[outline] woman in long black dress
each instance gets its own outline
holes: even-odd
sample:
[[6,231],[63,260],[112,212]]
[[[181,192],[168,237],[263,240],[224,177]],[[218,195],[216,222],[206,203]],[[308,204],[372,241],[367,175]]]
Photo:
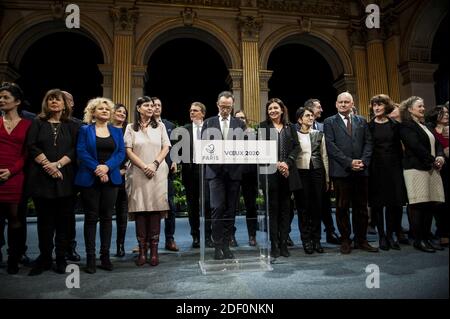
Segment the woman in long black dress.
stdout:
[[[406,202],[406,195],[402,167],[402,149],[399,131],[399,123],[387,116],[394,108],[393,102],[388,95],[380,94],[371,98],[370,105],[373,111],[374,117],[369,124],[369,128],[371,132],[373,141],[373,152],[370,166],[369,185],[369,205],[371,208],[372,214],[376,217],[379,236],[379,248],[383,250],[395,249],[399,251],[400,247],[398,241],[393,239],[393,233],[395,232],[397,236],[401,228],[401,223],[403,212],[403,206]],[[384,227],[386,219],[386,231]],[[384,217],[384,208],[386,209]]]

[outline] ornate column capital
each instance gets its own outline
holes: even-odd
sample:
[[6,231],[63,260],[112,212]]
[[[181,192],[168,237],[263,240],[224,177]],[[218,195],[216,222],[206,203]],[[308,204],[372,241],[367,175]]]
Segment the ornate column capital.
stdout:
[[407,62],[399,65],[399,70],[402,75],[403,79],[403,84],[408,84],[412,82],[417,83],[434,83],[434,79],[433,76],[439,65],[430,63],[411,62]]
[[261,70],[259,71],[260,83],[260,90],[263,91],[269,91],[268,82],[272,76],[273,72],[272,70]]
[[128,8],[124,7],[120,7],[116,6],[110,8],[110,15],[113,20],[114,24],[114,28],[115,32],[123,32],[127,33],[130,32],[134,32],[135,27],[137,23],[139,15],[139,11],[137,7]]
[[366,31],[362,28],[360,24],[353,23],[349,26],[347,31],[351,46],[363,46],[365,47],[367,39],[367,35]]
[[239,15],[237,18],[241,39],[243,41],[258,41],[259,39],[259,32],[262,26],[262,18],[258,16],[245,16]]
[[392,36],[396,36],[400,35],[399,15],[391,11],[384,16],[382,22],[382,26],[385,31],[384,33],[385,33],[386,38],[388,38]]
[[102,73],[103,77],[103,82],[102,86],[106,86],[111,87],[112,85],[112,80],[113,66],[110,64],[98,64],[99,71]]
[[382,28],[378,29],[372,28],[374,29],[368,29],[367,32],[367,41],[368,43],[373,42],[381,42],[383,41],[385,36],[384,35],[383,31],[380,29]]
[[144,87],[144,81],[147,75],[147,66],[145,65],[133,65],[131,74],[132,76],[132,86],[133,88],[138,87]]
[[229,69],[229,75],[227,79],[227,83],[229,84],[232,90],[241,89],[242,87],[243,70],[241,69]]
[[431,61],[431,51],[429,48],[423,47],[414,46],[410,48],[409,53],[409,60],[414,62],[427,63]]

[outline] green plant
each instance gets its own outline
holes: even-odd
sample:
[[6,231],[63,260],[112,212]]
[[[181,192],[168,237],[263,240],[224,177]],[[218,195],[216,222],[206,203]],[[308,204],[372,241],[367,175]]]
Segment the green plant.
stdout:
[[181,180],[181,170],[179,170],[175,175],[173,180],[174,192],[174,203],[177,209],[179,210],[183,210],[186,208],[187,204],[186,196],[185,192],[185,188]]

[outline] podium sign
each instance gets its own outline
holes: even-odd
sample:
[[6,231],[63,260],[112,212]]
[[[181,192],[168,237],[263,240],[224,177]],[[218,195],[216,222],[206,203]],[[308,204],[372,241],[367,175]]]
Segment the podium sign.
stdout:
[[194,163],[201,164],[277,164],[277,146],[276,141],[254,140],[198,140],[194,142]]
[[[200,257],[199,264],[203,274],[214,274],[227,272],[258,271],[272,271],[270,252],[268,205],[268,176],[263,167],[272,166],[276,168],[277,156],[277,142],[272,140],[199,140],[194,142],[194,163],[199,164],[201,169],[199,173],[201,201],[200,220]],[[241,194],[237,199],[227,199],[228,203],[235,200],[242,204],[236,204],[236,211],[230,219],[213,217],[212,210],[211,189],[214,179],[210,180],[205,178],[205,166],[219,164],[225,166],[230,165],[235,169],[242,169]],[[227,233],[233,237],[225,240],[230,240],[230,247],[234,257],[230,259],[216,259],[212,237],[213,226],[219,224],[226,225]],[[236,238],[237,242],[231,245],[231,239]],[[228,196],[227,192],[220,196]],[[244,167],[238,168],[241,164]]]

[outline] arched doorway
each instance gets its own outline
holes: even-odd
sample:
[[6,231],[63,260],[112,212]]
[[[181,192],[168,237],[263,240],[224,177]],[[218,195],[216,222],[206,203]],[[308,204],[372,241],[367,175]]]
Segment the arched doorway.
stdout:
[[57,88],[68,91],[74,96],[75,104],[74,117],[82,118],[84,109],[88,100],[95,97],[102,95],[103,90],[102,88],[103,78],[98,68],[98,64],[103,64],[103,55],[101,50],[97,44],[86,36],[77,33],[67,32],[57,32],[45,36],[39,39],[28,48],[20,63],[19,70],[20,78],[16,81],[23,89],[31,105],[31,111],[36,113],[40,111],[43,97],[48,89]]
[[435,85],[436,104],[443,104],[449,100],[449,89],[450,85],[449,80],[449,75],[450,71],[448,57],[450,54],[449,42],[448,40],[450,36],[449,31],[449,15],[447,14],[443,21],[442,21],[436,34],[434,38],[431,53],[431,57],[432,63],[438,64],[438,68],[434,75]]
[[272,77],[269,81],[269,98],[276,97],[280,98],[285,103],[289,110],[289,117],[291,122],[295,122],[295,114],[298,107],[303,106],[304,102],[310,98],[318,98],[321,102],[324,111],[321,120],[335,113],[336,88],[333,87],[334,79],[333,73],[328,63],[321,54],[311,47],[296,43],[287,43],[277,47],[271,52],[268,62],[268,69],[273,71]]
[[207,117],[215,115],[217,111],[216,102],[217,96],[221,91],[230,89],[227,79],[229,74],[228,70],[221,56],[215,49],[205,42],[192,38],[180,38],[168,41],[158,47],[152,54],[149,60],[147,71],[148,76],[145,83],[144,94],[161,98],[163,106],[163,117],[182,125],[189,122],[189,116],[188,112],[191,102],[198,101],[204,103],[207,109]]

